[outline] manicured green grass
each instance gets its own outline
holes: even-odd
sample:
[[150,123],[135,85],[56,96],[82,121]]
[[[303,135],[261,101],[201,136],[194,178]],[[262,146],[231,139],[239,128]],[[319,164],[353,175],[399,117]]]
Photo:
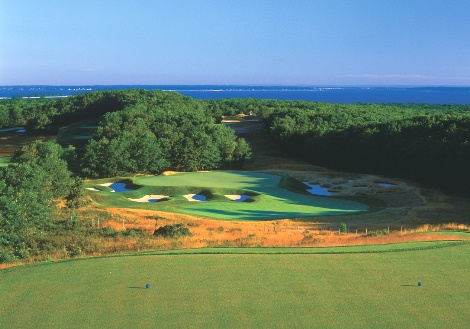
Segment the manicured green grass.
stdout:
[[[142,177],[135,179],[134,183],[143,187],[135,191],[125,193],[91,192],[90,194],[96,202],[109,206],[154,209],[219,219],[254,220],[307,217],[313,216],[347,214],[363,211],[369,209],[366,204],[351,200],[340,198],[315,196],[286,189],[280,186],[281,176],[272,175],[258,172],[220,171],[206,172],[187,173],[168,176],[162,176]],[[138,198],[146,194],[159,194],[171,196],[168,201],[153,203],[138,203],[130,201],[126,198]],[[205,193],[210,195],[212,199],[207,202],[190,202],[182,196],[190,193]],[[250,202],[234,202],[225,197],[224,194],[249,194],[253,196]],[[86,186],[96,186],[101,181],[92,181]]]
[[10,164],[11,157],[7,156],[8,157],[1,157],[0,160],[0,167],[4,167],[8,166],[9,162]]
[[[78,327],[95,328],[290,328],[463,328],[468,326],[470,263],[470,244],[462,244],[457,246],[414,251],[356,254],[238,254],[209,255],[205,254],[151,255],[100,258],[22,267],[0,271],[0,328],[74,328]],[[145,290],[147,282],[152,286]],[[416,285],[421,280],[423,287]]]

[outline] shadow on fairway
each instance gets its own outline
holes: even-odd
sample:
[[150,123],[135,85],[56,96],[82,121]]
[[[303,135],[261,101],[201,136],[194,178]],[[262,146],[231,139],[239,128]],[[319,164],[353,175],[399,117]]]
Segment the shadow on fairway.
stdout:
[[221,209],[222,205],[213,205],[212,208],[204,207],[199,207],[196,205],[191,207],[184,207],[180,209],[185,212],[211,218],[216,218],[231,219],[235,218],[245,220],[269,220],[283,218],[296,218],[309,216],[330,215],[340,215],[348,212],[344,210],[333,210],[329,209],[319,210],[309,213],[305,211],[286,211],[282,209],[275,211],[264,210],[260,209],[256,210],[251,210],[241,209],[233,210]]
[[145,287],[133,286],[131,286],[127,288],[131,289],[148,289]]

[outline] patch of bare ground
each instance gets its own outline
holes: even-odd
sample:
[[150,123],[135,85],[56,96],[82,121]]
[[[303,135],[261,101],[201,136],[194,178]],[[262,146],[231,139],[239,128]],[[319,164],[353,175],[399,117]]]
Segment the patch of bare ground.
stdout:
[[0,137],[0,157],[12,156],[19,147],[31,144],[35,140],[47,141],[55,139],[55,136],[39,136],[24,134],[26,135],[12,135],[4,136]]

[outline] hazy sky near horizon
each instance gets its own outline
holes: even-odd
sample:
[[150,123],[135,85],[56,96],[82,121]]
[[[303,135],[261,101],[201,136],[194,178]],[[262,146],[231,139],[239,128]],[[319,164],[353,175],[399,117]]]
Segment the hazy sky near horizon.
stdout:
[[86,0],[74,1],[52,0],[0,0],[0,85],[44,84],[48,85],[87,84],[225,84],[292,85],[470,85],[470,0],[219,0]]

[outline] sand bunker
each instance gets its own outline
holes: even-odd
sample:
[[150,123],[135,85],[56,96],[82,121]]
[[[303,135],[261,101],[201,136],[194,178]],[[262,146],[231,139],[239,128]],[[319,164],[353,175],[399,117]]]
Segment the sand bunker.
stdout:
[[146,195],[142,197],[143,198],[135,199],[129,198],[129,200],[136,202],[157,202],[162,199],[167,198],[169,198],[169,196],[161,195]]
[[321,187],[319,184],[311,184],[308,182],[302,182],[309,187],[311,188],[306,190],[308,191],[306,192],[312,193],[310,194],[325,196],[330,196],[335,193],[333,193],[328,191],[328,188]]
[[133,191],[133,189],[127,189],[125,183],[113,182],[109,183],[99,184],[100,186],[104,186],[108,187],[113,190],[110,192],[124,192]]
[[101,190],[94,187],[90,187],[85,189],[88,189],[86,190],[97,191],[101,191]]
[[233,201],[238,202],[242,202],[250,198],[250,196],[246,195],[225,195],[225,196]]
[[207,201],[206,197],[204,195],[196,194],[188,194],[183,196],[189,201]]
[[386,188],[397,186],[397,184],[385,183],[377,183],[378,186]]

